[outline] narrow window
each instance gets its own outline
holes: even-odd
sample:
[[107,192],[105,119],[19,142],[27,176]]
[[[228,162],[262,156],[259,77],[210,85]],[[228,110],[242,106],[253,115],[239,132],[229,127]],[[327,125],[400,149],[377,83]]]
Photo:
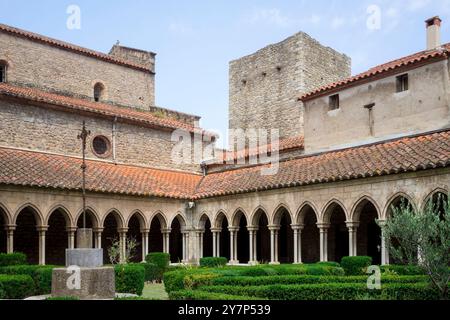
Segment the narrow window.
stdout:
[[103,97],[104,92],[104,88],[103,84],[99,83],[96,83],[94,87],[94,100],[97,102],[101,101]]
[[0,63],[0,83],[2,83],[6,82],[6,78],[7,66],[5,63],[1,62]]
[[340,108],[340,102],[339,95],[337,94],[329,97],[329,110],[336,110]]
[[408,74],[404,74],[397,77],[396,80],[397,92],[401,92],[408,91],[409,89],[409,79]]

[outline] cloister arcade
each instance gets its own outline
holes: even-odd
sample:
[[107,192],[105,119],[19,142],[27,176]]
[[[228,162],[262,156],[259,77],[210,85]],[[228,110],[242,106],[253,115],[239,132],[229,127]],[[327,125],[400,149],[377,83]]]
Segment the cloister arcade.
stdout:
[[[443,189],[436,189],[425,197],[417,198],[408,193],[398,192],[392,195],[383,207],[369,196],[361,196],[349,206],[336,199],[330,199],[320,210],[313,202],[305,201],[295,208],[280,203],[274,211],[268,211],[262,206],[258,206],[251,212],[240,207],[230,212],[220,208],[213,212],[197,212],[189,220],[184,212],[169,214],[163,211],[149,212],[137,209],[127,215],[117,209],[111,209],[102,214],[95,208],[89,207],[86,212],[85,225],[94,231],[94,248],[104,248],[104,260],[108,263],[108,250],[115,238],[120,244],[122,259],[125,253],[126,239],[133,238],[137,240],[138,246],[132,261],[137,262],[144,260],[148,252],[169,252],[173,263],[192,263],[192,257],[221,256],[228,258],[231,264],[282,263],[311,263],[321,261],[339,261],[343,256],[366,255],[371,256],[376,264],[388,264],[390,260],[383,238],[383,224],[393,213],[392,208],[405,204],[410,205],[415,208],[423,208],[430,200],[438,206],[439,214],[443,213],[442,201],[447,199],[448,192]],[[37,204],[25,203],[12,213],[8,208],[8,203],[0,203],[0,252],[22,252],[26,254],[30,263],[60,265],[64,264],[66,248],[75,248],[75,231],[84,225],[82,212],[71,212],[63,204],[55,206],[48,212],[42,212]]]

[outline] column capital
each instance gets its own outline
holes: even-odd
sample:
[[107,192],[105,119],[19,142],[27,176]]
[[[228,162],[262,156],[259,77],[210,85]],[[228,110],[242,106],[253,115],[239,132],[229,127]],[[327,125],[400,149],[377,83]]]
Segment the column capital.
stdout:
[[331,226],[331,224],[329,223],[317,223],[317,227],[322,230],[328,230]]
[[143,234],[149,234],[150,233],[150,229],[144,228],[145,229],[140,229],[140,232]]
[[358,228],[360,224],[360,223],[358,220],[357,222],[351,221],[346,221],[346,224],[347,228],[351,229],[356,228]]
[[93,232],[96,233],[101,233],[105,230],[104,229],[103,227],[95,227],[94,229],[93,227]]
[[5,225],[4,228],[5,231],[15,231],[17,227],[17,225]]
[[212,233],[221,233],[222,232],[222,228],[212,228],[210,229]]
[[66,232],[76,232],[78,228],[79,227],[73,226],[68,227],[66,228]]
[[171,228],[167,228],[165,229],[161,229],[161,233],[166,234],[170,234],[172,230]]
[[50,226],[47,225],[43,226],[37,226],[36,229],[38,232],[44,232],[48,231],[49,227]]
[[129,228],[118,228],[118,232],[121,234],[125,234],[124,233],[126,234],[128,232]]
[[235,232],[239,231],[240,227],[228,227],[228,230],[231,232]]
[[259,226],[247,226],[247,230],[250,231],[258,231],[259,230]]
[[377,223],[381,228],[386,226],[387,222],[386,220],[377,220]]
[[303,230],[305,226],[304,224],[303,224],[292,224],[291,227],[293,230],[298,230],[296,231]]
[[269,225],[267,226],[270,231],[279,231],[281,228],[281,226],[279,225]]

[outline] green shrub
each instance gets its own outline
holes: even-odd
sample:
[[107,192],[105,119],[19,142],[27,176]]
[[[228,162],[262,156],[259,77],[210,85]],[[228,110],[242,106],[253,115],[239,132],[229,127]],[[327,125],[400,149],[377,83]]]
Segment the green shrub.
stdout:
[[70,296],[66,297],[50,297],[45,300],[54,301],[76,301],[80,299],[77,297],[73,297]]
[[126,265],[116,265],[115,268],[116,292],[123,293],[129,293],[133,294],[142,295],[143,290],[145,282],[145,267],[141,264],[130,264]]
[[34,294],[35,290],[34,280],[28,275],[0,275],[0,282],[3,293],[4,299],[23,299],[30,296]]
[[322,266],[337,267],[341,267],[340,263],[336,262],[330,262],[326,261],[328,262],[319,262],[314,265],[318,266]]
[[52,270],[57,266],[49,266],[27,265],[17,265],[15,266],[8,266],[0,267],[0,274],[15,275],[28,275],[33,279],[35,286],[36,291],[35,294],[38,295],[51,294],[51,284]]
[[21,253],[14,253],[8,254],[0,253],[0,267],[7,266],[19,265],[23,265],[27,264],[27,258],[25,254]]
[[5,299],[5,293],[3,289],[3,285],[0,283],[0,300],[3,299]]
[[201,288],[202,291],[232,295],[245,296],[264,298],[271,300],[291,300],[295,301],[310,300],[355,300],[362,296],[367,296],[376,299],[380,299],[384,296],[394,297],[398,300],[435,300],[439,298],[438,292],[425,283],[407,284],[383,284],[381,290],[368,290],[366,284],[352,283],[329,283],[325,284],[286,285],[272,285],[243,287],[234,285],[230,286],[206,286]]
[[390,273],[395,273],[399,275],[424,275],[426,274],[424,270],[418,266],[414,265],[385,265],[380,267],[383,274],[387,272]]
[[264,300],[264,299],[252,297],[240,296],[209,292],[193,290],[180,290],[182,291],[177,291],[169,293],[169,299],[172,300],[232,300],[236,301],[243,300]]
[[346,275],[361,275],[365,274],[367,269],[372,263],[372,258],[367,256],[355,256],[351,257],[343,257],[341,261],[341,265],[344,270]]
[[228,262],[228,259],[224,257],[205,257],[200,259],[200,267],[202,267],[213,268],[226,266]]
[[170,262],[170,255],[166,253],[151,253],[146,256],[146,261],[145,265],[146,273],[145,281],[152,281],[161,282],[163,278],[163,274],[168,270]]

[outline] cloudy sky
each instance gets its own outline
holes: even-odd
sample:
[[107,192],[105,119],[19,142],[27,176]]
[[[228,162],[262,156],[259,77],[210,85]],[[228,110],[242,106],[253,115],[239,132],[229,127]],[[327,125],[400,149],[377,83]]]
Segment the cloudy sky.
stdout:
[[[313,1],[307,0],[177,0],[42,0],[38,1],[20,0],[0,0],[0,22],[104,52],[108,52],[112,45],[118,40],[124,45],[157,52],[157,70],[156,95],[157,105],[202,116],[202,126],[219,132],[225,137],[228,120],[228,61],[249,54],[271,43],[278,42],[298,31],[305,31],[322,43],[350,56],[353,62],[353,73],[359,73],[375,65],[425,49],[425,31],[424,20],[438,14],[444,21],[442,33],[443,42],[450,42],[450,0],[317,0]],[[67,28],[67,21],[70,15],[66,12],[70,5],[78,5],[81,15],[81,28]]]

